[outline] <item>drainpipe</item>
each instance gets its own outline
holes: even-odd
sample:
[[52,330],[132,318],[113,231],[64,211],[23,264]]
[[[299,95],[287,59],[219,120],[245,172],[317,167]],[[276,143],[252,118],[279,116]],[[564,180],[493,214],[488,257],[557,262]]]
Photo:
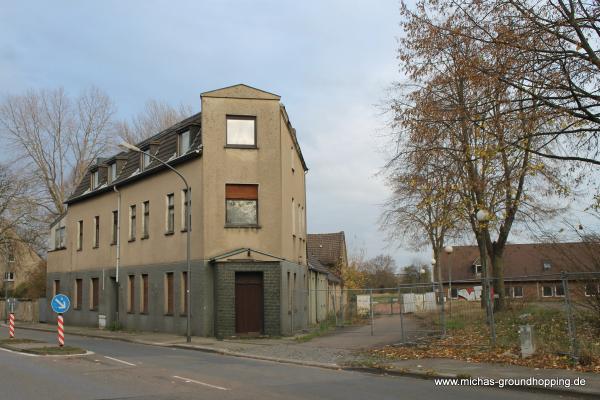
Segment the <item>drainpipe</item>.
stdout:
[[121,194],[115,185],[113,188],[117,195],[118,200],[117,209],[117,227],[116,250],[116,316],[117,328],[120,324],[119,311],[120,286],[119,279],[120,257],[120,231],[121,209]]

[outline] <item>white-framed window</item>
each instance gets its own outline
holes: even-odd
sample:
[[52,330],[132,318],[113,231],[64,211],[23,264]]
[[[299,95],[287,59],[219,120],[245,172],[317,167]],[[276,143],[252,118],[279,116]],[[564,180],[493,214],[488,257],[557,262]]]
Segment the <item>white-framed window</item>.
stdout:
[[565,294],[563,285],[560,283],[555,286],[555,292],[554,292],[556,297],[564,297]]
[[116,162],[114,162],[109,165],[109,178],[110,182],[114,182],[117,178],[117,166]]
[[129,240],[133,242],[136,238],[136,205],[130,205],[129,210]]
[[552,267],[552,263],[548,260],[544,260],[543,263],[543,270],[546,271],[550,270]]
[[450,289],[450,297],[453,299],[458,299],[458,289],[455,287],[454,287]]
[[140,156],[141,158],[141,164],[142,170],[146,169],[150,164],[151,162],[151,158],[149,153],[150,149],[144,149]]
[[99,185],[99,170],[96,170],[92,172],[90,178],[90,185],[91,189],[94,189],[98,187]]
[[585,286],[585,296],[589,297],[590,296],[598,296],[598,295],[600,292],[600,285],[593,283],[586,283]]
[[142,230],[142,238],[145,239],[149,238],[149,234],[150,214],[150,206],[149,201],[145,201],[144,203],[143,201],[143,209]]
[[472,266],[474,275],[475,274],[478,275],[482,273],[482,265],[478,264],[476,264]]
[[227,116],[226,133],[226,143],[228,146],[245,147],[256,147],[256,117],[250,116]]
[[98,248],[99,246],[99,239],[100,231],[99,216],[95,216],[93,221],[94,223],[94,231],[93,244],[93,248]]
[[178,134],[178,155],[182,155],[186,154],[189,150],[191,145],[191,137],[190,132],[191,131],[187,130]]
[[523,287],[521,286],[514,286],[513,288],[513,292],[512,296],[515,298],[522,298],[523,296]]
[[9,271],[4,273],[4,281],[7,282],[11,282],[15,280],[15,273],[11,271]]
[[66,238],[65,237],[66,233],[65,231],[65,227],[60,225],[55,228],[55,249],[62,249],[66,248],[65,242]]
[[542,297],[552,297],[554,294],[553,286],[549,286],[545,285],[546,286],[542,286]]

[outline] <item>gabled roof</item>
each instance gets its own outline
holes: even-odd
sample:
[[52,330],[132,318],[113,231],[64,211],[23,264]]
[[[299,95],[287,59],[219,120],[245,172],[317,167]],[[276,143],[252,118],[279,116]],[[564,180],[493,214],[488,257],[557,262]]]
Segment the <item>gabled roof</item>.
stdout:
[[346,251],[345,236],[343,231],[335,233],[309,234],[307,236],[307,251],[309,259],[312,257],[316,258],[320,263],[329,268],[337,268],[340,266],[344,267],[348,264]]
[[[531,280],[560,279],[561,271],[572,272],[600,272],[600,243],[571,242],[569,243],[507,244],[504,253],[504,276],[506,280]],[[440,257],[440,265],[442,269],[442,280],[448,281],[450,268],[452,276],[452,281],[470,280],[477,279],[473,269],[474,264],[480,264],[479,251],[478,246],[453,246],[453,252],[449,257],[444,251]],[[549,269],[544,269],[544,263],[549,265]],[[525,279],[528,275],[531,279]]]
[[[160,171],[167,167],[153,159],[143,172],[140,168],[140,154],[134,151],[124,151],[107,158],[100,158],[88,170],[75,190],[65,203],[69,204],[109,191],[116,185],[121,185]],[[158,133],[136,144],[139,149],[146,150],[150,144],[154,142],[158,143],[158,152],[153,154],[162,161],[171,164],[175,164],[199,155],[201,147],[201,113],[197,113]],[[101,166],[106,166],[118,159],[124,159],[124,165],[117,172],[117,179],[108,184],[107,177],[107,171],[104,167],[99,175],[100,185],[94,190],[90,190],[90,178],[91,172]],[[178,155],[178,143],[177,134],[190,128],[192,144],[186,154]]]
[[250,99],[273,100],[280,100],[281,96],[265,91],[243,84],[237,84],[235,85],[202,93],[201,92],[201,97],[230,98]]

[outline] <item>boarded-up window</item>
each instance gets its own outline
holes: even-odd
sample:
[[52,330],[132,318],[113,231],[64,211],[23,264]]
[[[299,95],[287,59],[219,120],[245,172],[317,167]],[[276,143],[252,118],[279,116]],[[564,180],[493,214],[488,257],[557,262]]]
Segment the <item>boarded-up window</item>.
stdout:
[[173,279],[173,274],[174,273],[170,272],[165,274],[165,313],[169,315],[173,315],[174,309],[173,305],[174,301],[173,294],[174,294]]
[[75,303],[74,308],[79,310],[80,308],[81,310],[83,296],[82,295],[82,279],[76,279],[75,284]]
[[60,293],[60,280],[54,280],[54,284],[53,293],[54,296]]
[[112,229],[112,244],[117,244],[118,234],[118,227],[119,229],[118,218],[119,218],[118,211],[116,211],[116,210],[112,212],[113,216]]
[[258,185],[250,184],[226,184],[226,224],[234,226],[254,225],[258,225]]
[[228,146],[245,147],[256,147],[256,118],[251,116],[227,116],[227,132],[226,134],[227,138],[226,142]]
[[135,312],[135,275],[129,275],[128,278],[128,312],[131,313]]
[[98,310],[99,300],[99,278],[91,278],[91,294],[90,309],[94,311]]
[[148,312],[148,293],[149,289],[148,276],[147,274],[143,274],[142,277],[142,291],[141,308],[141,312],[145,314],[149,313]]
[[81,220],[79,221],[78,222],[77,230],[78,234],[77,245],[77,250],[82,250],[83,242],[83,221]]
[[149,238],[149,234],[150,212],[150,208],[149,201],[145,201],[143,204],[143,214],[144,212],[142,224],[143,223],[142,229],[143,235],[143,239]]
[[100,223],[99,225],[99,216],[95,216],[94,219],[94,236],[93,247],[95,248],[99,247]]
[[130,209],[130,225],[129,240],[133,241],[136,237],[136,206],[131,204]]
[[167,206],[166,225],[166,229],[167,233],[173,233],[174,231],[174,194],[172,193],[167,195]]

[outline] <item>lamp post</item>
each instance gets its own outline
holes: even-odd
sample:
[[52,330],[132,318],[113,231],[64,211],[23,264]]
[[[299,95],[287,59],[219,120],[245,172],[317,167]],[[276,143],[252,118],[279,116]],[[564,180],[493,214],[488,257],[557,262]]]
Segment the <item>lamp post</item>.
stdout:
[[186,284],[187,288],[186,295],[187,302],[186,319],[186,342],[191,343],[191,265],[190,260],[191,240],[190,236],[191,226],[191,193],[189,185],[186,179],[179,171],[150,153],[143,151],[135,145],[123,141],[118,145],[123,148],[146,155],[168,168],[181,178],[186,188],[185,204],[187,205],[185,210],[186,230],[186,257],[187,269]]
[[448,280],[449,286],[448,284],[449,294],[449,313],[451,317],[452,311],[452,265],[450,261],[450,257],[453,252],[453,247],[449,245],[445,246],[444,250],[448,257]]
[[487,253],[484,241],[484,229],[487,225],[490,219],[490,213],[484,209],[479,209],[476,213],[476,218],[480,225],[479,230],[480,238],[479,243],[481,264],[484,276],[484,291],[486,310],[488,318],[488,321],[490,328],[492,347],[494,347],[496,342],[496,336],[494,319],[490,296],[491,294],[489,276],[487,266]]

